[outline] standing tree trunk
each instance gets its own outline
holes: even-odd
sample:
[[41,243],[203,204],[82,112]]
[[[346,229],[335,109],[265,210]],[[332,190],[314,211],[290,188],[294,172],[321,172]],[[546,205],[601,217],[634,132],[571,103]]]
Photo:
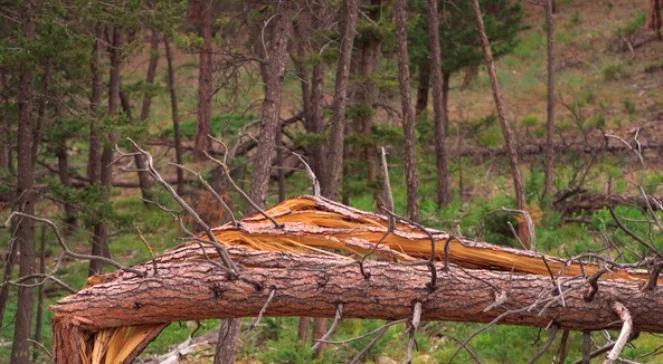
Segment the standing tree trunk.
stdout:
[[[172,55],[168,36],[164,36],[164,44],[168,70],[168,89],[170,97],[171,107],[171,115],[173,124],[176,161],[177,165],[182,165],[183,163],[181,139],[179,121],[179,117],[176,92],[175,87],[175,76]],[[183,171],[180,167],[176,169],[177,177],[177,187],[176,191],[180,196],[184,191],[184,180]]]
[[272,20],[273,24],[268,47],[272,52],[262,55],[266,63],[261,66],[265,94],[262,109],[262,123],[256,152],[253,162],[251,197],[258,205],[263,206],[267,195],[272,164],[276,143],[276,135],[279,130],[279,118],[284,74],[287,57],[287,44],[290,31],[290,13],[287,8],[288,4],[282,4],[276,11],[276,18]]
[[545,177],[545,183],[544,196],[550,196],[553,192],[554,158],[554,147],[553,143],[554,123],[554,70],[553,65],[554,61],[553,48],[553,38],[554,34],[553,25],[553,0],[547,0],[545,4],[546,29],[547,41],[547,110],[546,133]]
[[415,110],[415,118],[418,118],[421,113],[425,111],[428,105],[429,92],[430,86],[430,63],[426,60],[419,65],[418,70],[418,81],[417,92]]
[[[45,293],[45,285],[43,284],[37,288],[37,306],[35,322],[34,341],[40,343],[42,338],[42,325],[44,316],[43,313],[43,304]],[[46,225],[42,225],[40,230],[39,271],[40,274],[46,274],[46,269],[45,262],[46,258],[45,249],[45,239]],[[33,351],[33,362],[37,362],[39,351]]]
[[327,162],[325,166],[325,171],[327,175],[323,180],[321,187],[323,195],[333,200],[338,200],[340,190],[341,176],[343,168],[343,158],[345,130],[345,113],[347,105],[347,97],[352,51],[355,35],[358,12],[358,0],[345,0],[343,3],[343,10],[340,16],[341,20],[341,36],[340,49],[336,72],[334,98],[332,108],[333,114],[330,121],[331,133],[329,140],[327,152]]
[[646,27],[657,35],[658,41],[663,39],[661,32],[662,21],[661,18],[661,0],[650,0],[649,4],[649,12]]
[[[310,104],[309,114],[310,116],[310,128],[306,131],[318,134],[323,134],[325,127],[324,118],[323,120],[324,88],[325,68],[324,63],[320,62],[313,66],[311,81]],[[318,143],[310,148],[313,162],[312,168],[320,182],[321,186],[327,184],[325,166],[326,156],[324,146]]]
[[[153,89],[159,58],[159,32],[153,29],[150,39],[150,53],[145,83],[147,88],[144,92],[141,108],[140,119],[141,123],[145,123],[149,116],[151,103],[154,93]],[[150,188],[150,178],[147,171],[145,156],[141,154],[137,154],[135,157],[135,162],[138,172],[139,184],[142,196],[144,200],[151,200],[152,196],[149,190]]]
[[[121,61],[121,51],[123,44],[123,38],[122,31],[118,26],[114,26],[112,30],[112,40],[109,48],[110,68],[110,75],[108,97],[108,114],[111,118],[116,116],[120,102],[120,83]],[[103,199],[107,200],[109,197],[112,179],[112,169],[114,141],[114,135],[110,131],[106,136],[103,146],[101,157],[100,174],[100,183],[103,189]],[[99,221],[95,224],[93,238],[92,255],[98,255],[106,257],[110,257],[107,240],[108,238],[108,228],[105,216],[101,216]],[[96,274],[100,272],[103,266],[103,262],[96,260],[90,260],[89,275]]]
[[87,175],[91,184],[98,183],[100,168],[100,152],[101,146],[97,116],[97,111],[101,98],[101,73],[100,69],[101,57],[101,53],[100,40],[102,36],[101,26],[96,25],[94,29],[94,38],[91,58],[90,69],[92,77],[91,82],[91,92],[89,100],[89,106],[91,114],[88,149]]
[[240,319],[236,318],[221,320],[219,331],[219,338],[217,344],[213,364],[235,364],[236,352],[235,343],[236,343],[240,333]]
[[197,127],[194,146],[194,154],[201,159],[209,148],[209,142],[208,135],[212,133],[211,126],[211,117],[212,81],[212,55],[213,21],[212,16],[214,1],[210,0],[202,0],[199,4],[200,31],[203,39],[203,43],[199,51],[198,101],[197,114]]
[[407,2],[404,0],[397,0],[395,7],[396,33],[398,52],[398,59],[399,79],[402,113],[402,120],[405,138],[405,168],[407,191],[407,215],[410,220],[418,220],[418,200],[417,196],[418,188],[418,184],[416,160],[416,146],[415,123],[414,116],[411,104],[409,65],[409,58],[407,46],[406,24],[407,20]]
[[[525,209],[524,189],[518,163],[518,156],[511,127],[506,118],[503,102],[497,78],[495,65],[489,41],[487,37],[483,20],[478,0],[472,0],[472,6],[476,21],[487,67],[491,82],[491,86],[494,100],[505,143],[505,146],[510,159],[511,169],[515,192],[515,196],[517,208],[521,210]],[[519,224],[519,233],[520,237],[525,244],[529,246],[527,227],[526,224]]]
[[437,4],[437,0],[427,0],[428,10],[429,51],[431,59],[430,66],[432,77],[432,86],[434,117],[436,161],[437,181],[437,201],[438,207],[443,207],[447,205],[450,200],[448,170],[448,161],[446,147],[446,132],[447,128],[446,124],[447,118],[445,106],[445,96],[441,66],[441,54],[439,34],[439,25]]
[[[18,210],[27,214],[34,214],[34,206],[36,198],[33,188],[34,178],[32,158],[32,148],[33,136],[32,124],[33,68],[25,63],[20,69],[18,100],[18,133],[17,137],[18,155],[17,195]],[[33,278],[23,281],[27,285],[18,287],[17,309],[14,326],[14,335],[10,362],[16,364],[28,364],[31,360],[29,339],[31,335],[31,325],[33,318],[34,288],[28,285],[33,284]],[[23,277],[35,274],[34,220],[24,218],[19,221],[15,237],[20,254],[19,265],[19,276]],[[27,42],[31,42],[34,38],[35,32],[35,24],[33,18],[36,6],[34,0],[26,0],[22,7],[21,22],[22,32]]]
[[[0,116],[0,170],[9,170],[10,161],[9,156],[9,150],[11,147],[11,140],[7,137],[10,133],[11,125],[9,120],[4,113]],[[0,92],[1,103],[0,105],[4,108],[9,103],[6,97],[1,95],[5,93],[5,89],[7,88],[6,75],[5,71],[0,70],[0,89],[3,92]],[[4,195],[3,198],[4,201]]]

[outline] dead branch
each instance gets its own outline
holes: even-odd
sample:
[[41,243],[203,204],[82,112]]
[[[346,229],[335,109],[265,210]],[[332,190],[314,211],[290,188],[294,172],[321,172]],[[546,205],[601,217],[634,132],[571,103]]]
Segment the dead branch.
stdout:
[[603,364],[611,364],[615,362],[619,357],[624,347],[628,341],[631,335],[633,327],[633,319],[628,309],[622,304],[618,301],[617,301],[611,306],[615,312],[620,318],[623,323],[622,329],[614,346],[610,352],[607,356]]

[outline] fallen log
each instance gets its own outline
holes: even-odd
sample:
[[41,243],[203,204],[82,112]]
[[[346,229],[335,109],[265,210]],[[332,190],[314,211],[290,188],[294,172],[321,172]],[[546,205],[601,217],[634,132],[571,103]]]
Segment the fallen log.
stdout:
[[[101,363],[130,362],[170,321],[257,316],[288,316],[333,317],[339,304],[343,304],[343,317],[352,318],[402,319],[410,316],[415,302],[422,304],[422,319],[473,322],[492,322],[544,327],[553,322],[563,329],[594,330],[619,327],[620,323],[611,306],[616,301],[623,303],[632,315],[635,329],[640,331],[663,332],[663,293],[655,284],[648,290],[641,289],[649,277],[647,272],[615,267],[608,271],[588,262],[568,261],[531,252],[505,248],[452,236],[444,232],[423,228],[398,219],[391,228],[387,217],[357,210],[325,199],[307,196],[286,201],[264,212],[246,218],[237,225],[228,224],[213,230],[217,240],[228,247],[229,256],[239,269],[239,276],[230,275],[219,264],[219,251],[202,238],[182,245],[128,271],[122,271],[91,277],[86,288],[51,307],[54,314],[54,352],[56,363]],[[370,254],[381,260],[363,259]]]
[[583,190],[577,190],[575,191],[563,191],[559,193],[557,198],[553,203],[553,207],[565,215],[571,215],[586,212],[584,213],[592,212],[608,208],[614,208],[618,206],[633,206],[647,212],[650,208],[655,211],[663,210],[663,199],[652,196],[624,196],[620,195],[596,193]]
[[[567,154],[571,153],[580,154],[595,154],[599,152],[616,154],[617,153],[632,153],[632,146],[628,146],[622,143],[612,142],[605,146],[598,143],[595,145],[589,145],[585,143],[580,143],[558,144],[554,145],[555,152],[559,154]],[[464,157],[484,158],[505,156],[506,152],[504,148],[463,147],[459,154]],[[545,150],[545,143],[529,143],[517,145],[518,155],[525,156],[542,155]],[[643,152],[650,151],[663,150],[663,143],[641,143],[639,146]],[[643,153],[643,157],[647,157],[647,153]]]

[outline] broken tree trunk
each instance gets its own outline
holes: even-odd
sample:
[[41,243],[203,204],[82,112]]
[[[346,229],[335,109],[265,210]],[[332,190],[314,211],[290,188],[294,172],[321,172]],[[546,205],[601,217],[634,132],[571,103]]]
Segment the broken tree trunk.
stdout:
[[557,199],[553,202],[553,207],[565,215],[570,215],[582,213],[587,213],[604,209],[614,208],[618,206],[632,206],[648,212],[650,208],[655,211],[663,210],[663,198],[652,196],[628,196],[607,194],[591,192],[583,190],[559,191]]
[[[663,332],[663,293],[662,289],[641,290],[649,275],[645,272],[615,267],[592,284],[589,278],[600,268],[591,263],[565,260],[453,237],[443,232],[421,228],[399,220],[391,231],[386,216],[359,211],[325,199],[307,196],[285,201],[266,212],[274,221],[259,213],[242,220],[239,227],[230,224],[214,229],[215,239],[228,247],[228,253],[239,269],[239,277],[227,274],[220,264],[218,250],[201,239],[185,244],[134,268],[144,274],[122,271],[91,277],[86,288],[51,307],[54,312],[54,350],[56,363],[91,363],[130,362],[171,321],[256,316],[263,310],[266,316],[334,317],[341,302],[345,318],[374,318],[391,320],[410,317],[414,302],[422,303],[422,319],[474,322],[488,322],[499,319],[501,323],[546,327],[553,320],[561,329],[592,330],[620,327],[620,321],[612,309],[612,302],[622,302],[632,314],[635,330]],[[355,258],[371,254],[383,261],[367,260],[360,264]],[[431,248],[436,262],[430,265]]]

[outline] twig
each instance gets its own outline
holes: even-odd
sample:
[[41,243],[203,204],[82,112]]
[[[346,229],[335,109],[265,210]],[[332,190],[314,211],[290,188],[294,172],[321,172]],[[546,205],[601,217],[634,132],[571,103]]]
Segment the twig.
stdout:
[[531,364],[535,363],[545,352],[549,350],[550,347],[554,341],[556,337],[559,327],[557,324],[553,323],[549,330],[548,337],[546,342],[531,358],[527,363]]
[[152,248],[147,241],[144,236],[142,232],[138,226],[134,224],[134,228],[135,228],[142,242],[143,242],[147,249],[150,254],[155,276],[158,275],[157,263],[155,259],[154,252]]
[[595,272],[587,281],[587,282],[590,286],[590,288],[588,292],[584,295],[583,299],[587,302],[591,302],[594,298],[599,288],[598,284],[598,280],[603,274],[607,272],[607,268],[601,268],[601,269]]
[[624,305],[619,302],[615,302],[613,305],[613,309],[617,314],[620,318],[623,323],[622,329],[614,346],[607,356],[603,364],[611,364],[615,362],[618,358],[629,339],[633,328],[633,320],[631,315],[628,309]]
[[27,341],[38,347],[40,349],[48,356],[50,360],[53,360],[53,356],[51,352],[41,343],[35,340],[31,339],[28,338]]
[[274,288],[272,288],[268,297],[265,303],[260,310],[258,315],[250,327],[249,331],[251,331],[255,329],[259,323],[266,310],[268,306],[271,302],[275,294],[276,290],[275,286]]
[[326,341],[331,337],[335,330],[338,324],[342,320],[343,304],[338,302],[336,309],[335,317],[328,331],[324,334],[322,338],[316,341],[314,345],[312,346],[311,351],[314,352],[319,348],[322,343]]
[[365,334],[347,339],[343,340],[336,341],[324,340],[321,339],[317,340],[323,343],[335,345],[345,345],[351,342],[355,341],[360,340],[367,337],[379,332],[381,330],[405,322],[409,319],[400,319],[385,323],[384,325]]
[[15,211],[10,214],[4,225],[9,225],[10,221],[16,216],[26,217],[39,222],[47,224],[53,231],[59,244],[62,248],[65,254],[75,259],[86,260],[97,260],[113,266],[124,271],[133,273],[141,277],[145,277],[145,273],[130,267],[126,267],[112,259],[102,256],[83,254],[77,253],[69,249],[69,248],[63,239],[56,224],[51,221],[51,220],[18,211]]
[[376,335],[373,338],[368,344],[349,361],[349,364],[354,364],[359,362],[368,351],[369,349],[373,347],[378,340],[381,339],[388,329],[388,325],[387,327],[386,325],[379,328]]
[[412,318],[410,322],[409,332],[409,339],[407,347],[407,354],[406,359],[404,362],[408,364],[412,362],[414,346],[415,346],[416,340],[415,334],[421,320],[422,306],[421,302],[418,301],[414,303]]

